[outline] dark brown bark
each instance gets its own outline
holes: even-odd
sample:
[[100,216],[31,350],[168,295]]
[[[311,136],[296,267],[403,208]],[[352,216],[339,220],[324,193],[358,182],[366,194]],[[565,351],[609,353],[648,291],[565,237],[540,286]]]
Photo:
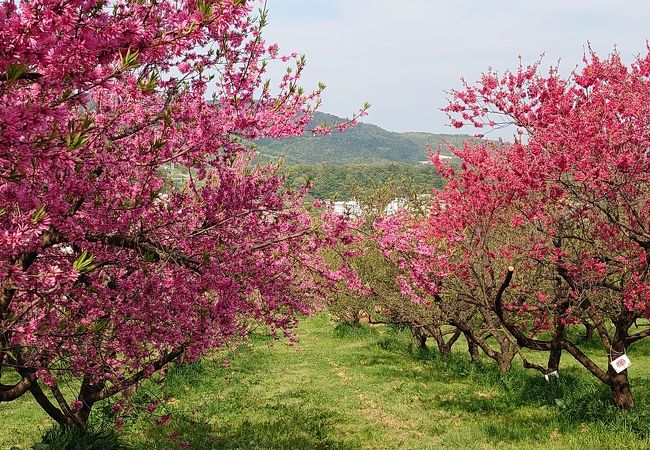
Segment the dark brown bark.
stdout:
[[445,334],[449,333],[443,333],[439,326],[427,326],[426,329],[436,342],[440,356],[443,358],[447,358],[451,356],[452,352],[452,348],[459,338],[462,333],[459,329],[454,330],[453,333],[449,339],[445,341]]
[[37,402],[47,414],[59,424],[62,426],[73,426],[69,419],[63,414],[61,410],[54,405],[47,397],[37,382],[34,382],[30,388],[30,391]]
[[482,335],[474,331],[467,323],[459,321],[453,321],[453,325],[457,327],[460,331],[468,337],[468,342],[471,340],[491,359],[497,363],[503,373],[509,371],[512,365],[512,361],[518,350],[517,345],[511,342],[506,338],[497,336],[493,333],[491,334],[497,341],[500,347],[498,351],[492,348],[487,341],[487,335]]
[[611,382],[610,386],[612,394],[613,403],[618,407],[626,410],[630,410],[634,408],[634,399],[631,391],[626,369],[625,371],[617,374],[610,366],[611,374]]
[[30,387],[33,382],[33,378],[25,376],[21,380],[14,384],[8,385],[0,384],[0,402],[12,401],[18,398],[27,392],[28,392]]
[[468,350],[470,357],[472,363],[475,363],[479,361],[479,348],[475,341],[468,335],[465,333],[463,333],[466,339],[468,347]]
[[562,348],[555,348],[550,351],[547,365],[548,373],[559,370],[559,368],[562,352]]
[[[106,399],[126,389],[136,385],[145,378],[150,371],[147,369],[142,369],[127,379],[122,381],[121,385],[115,385],[109,388],[103,389],[88,396],[88,400],[93,403]],[[185,346],[184,345],[164,355],[159,359],[149,365],[153,368],[153,373],[161,369],[169,363],[178,359],[182,355],[185,350]]]
[[562,348],[559,344],[564,337],[565,327],[561,322],[561,319],[558,315],[558,320],[556,320],[556,324],[555,329],[553,336],[554,348],[550,349],[549,357],[547,365],[548,373],[554,372],[559,370],[560,362],[562,354]]
[[[519,346],[534,350],[549,351],[560,348],[568,352],[591,373],[604,383],[610,384],[610,376],[575,345],[563,338],[555,339],[548,341],[543,341],[529,338],[514,325],[506,319],[502,302],[502,295],[497,295],[495,306],[495,311],[501,322],[506,328],[515,338]],[[513,267],[508,267],[508,271],[504,280],[500,293],[502,294],[511,282],[514,269]]]
[[[519,345],[530,349],[551,351],[559,349],[566,350],[570,354],[591,373],[604,383],[610,386],[613,402],[617,407],[628,410],[634,408],[634,399],[630,387],[627,371],[617,373],[609,363],[606,371],[596,364],[575,345],[567,340],[562,336],[556,334],[551,341],[542,341],[529,338],[505,318],[500,296],[497,296],[496,312],[503,324],[517,340]],[[650,335],[649,329],[631,336],[628,335],[630,326],[634,323],[635,317],[633,313],[625,311],[613,319],[615,329],[614,336],[610,337],[601,320],[594,321],[594,327],[598,332],[604,347],[609,349],[609,362],[626,353],[627,345]],[[512,277],[513,268],[509,267],[504,283],[506,288]]]
[[[608,374],[610,378],[609,384],[612,394],[613,403],[618,407],[627,410],[634,408],[634,399],[630,387],[627,370],[624,370],[620,373],[616,373],[611,364],[608,364]],[[615,323],[615,330],[611,345],[608,363],[626,353],[626,341],[628,338],[628,331],[634,320],[634,316],[628,312],[623,312],[617,319]]]
[[501,374],[505,374],[509,372],[511,370],[512,366],[512,358],[500,358],[498,361],[500,372]]
[[446,343],[443,337],[442,344],[443,345],[439,345],[439,349],[441,356],[446,358],[451,357],[452,351],[453,346],[462,334],[460,330],[455,330],[453,334]]
[[135,237],[123,235],[111,234],[89,234],[85,238],[92,242],[97,242],[112,246],[130,249],[137,251],[143,255],[156,261],[172,261],[197,273],[200,273],[201,263],[197,260],[188,256],[181,252],[174,249],[170,249],[145,237]]
[[[62,426],[82,429],[86,428],[93,405],[99,401],[111,397],[119,392],[131,389],[145,377],[145,370],[136,373],[121,384],[106,388],[105,383],[93,383],[91,379],[87,377],[83,380],[77,399],[81,402],[81,407],[77,409],[72,408],[64,397],[62,392],[56,387],[51,388],[52,395],[56,401],[58,408],[45,394],[32,374],[24,373],[25,379],[34,379],[28,388],[38,403],[49,416]],[[169,363],[177,359],[185,351],[183,346],[167,354],[151,364],[155,371],[160,371]]]
[[418,328],[413,326],[412,330],[414,342],[417,348],[421,349],[425,349],[427,346],[426,344],[427,340],[427,336]]
[[50,390],[54,398],[59,406],[59,409],[63,414],[66,418],[67,421],[66,426],[73,426],[79,428],[85,428],[85,424],[78,421],[73,412],[71,408],[60,389],[56,386],[51,386]]
[[548,368],[529,362],[521,353],[519,354],[522,360],[523,367],[527,369],[533,369],[538,371],[542,374],[545,375],[549,373]]
[[81,427],[85,428],[87,424],[90,413],[93,406],[104,387],[104,383],[93,383],[89,377],[85,377],[81,386],[78,398],[81,401],[82,405],[80,409],[74,412],[75,422],[84,425]]
[[589,341],[593,339],[594,327],[593,325],[587,322],[583,322],[583,323],[585,327],[585,338],[588,342]]
[[626,347],[640,340],[650,337],[650,328],[648,328],[636,334],[635,334],[627,336],[625,340]]

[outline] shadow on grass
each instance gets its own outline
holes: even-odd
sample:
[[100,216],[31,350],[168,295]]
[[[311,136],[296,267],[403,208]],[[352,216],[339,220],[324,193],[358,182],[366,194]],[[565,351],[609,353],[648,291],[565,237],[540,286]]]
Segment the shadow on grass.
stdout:
[[[337,436],[336,424],[344,423],[344,418],[324,405],[308,405],[309,392],[297,388],[278,393],[270,400],[260,396],[260,387],[278,354],[263,347],[239,348],[235,355],[221,354],[214,358],[197,361],[193,363],[174,365],[168,373],[162,390],[167,397],[183,399],[190,390],[194,392],[195,403],[189,408],[186,402],[168,408],[172,418],[170,425],[163,426],[147,421],[139,422],[137,438],[133,443],[135,449],[248,449],[358,449],[361,445],[344,441]],[[262,336],[255,342],[265,344],[272,341]]]
[[[445,410],[451,413],[482,414],[492,414],[500,418],[506,418],[505,422],[498,420],[484,426],[482,431],[488,439],[495,442],[530,440],[536,431],[574,431],[588,425],[605,428],[609,431],[631,433],[639,440],[650,440],[650,387],[646,378],[636,378],[632,380],[637,407],[631,411],[623,411],[612,405],[610,388],[597,381],[583,369],[576,367],[562,368],[560,380],[547,381],[538,372],[516,367],[506,374],[501,374],[496,363],[484,360],[473,364],[464,353],[454,353],[450,358],[441,358],[436,350],[416,348],[405,336],[387,334],[367,344],[362,363],[371,368],[375,365],[377,377],[384,379],[406,379],[414,383],[444,383],[473,384],[475,388],[456,390],[445,393],[437,393],[433,390],[424,394],[423,407],[432,410]],[[603,350],[597,337],[588,341],[576,329],[574,338],[585,348]],[[424,371],[406,371],[399,364],[407,357],[431,369]],[[530,416],[520,414],[523,408],[542,408],[550,413]],[[647,347],[641,345],[637,351],[647,351]],[[476,393],[476,387],[488,391]]]
[[332,412],[296,405],[277,405],[273,411],[273,417],[269,419],[254,419],[254,412],[238,423],[228,422],[214,423],[198,420],[187,415],[177,415],[169,426],[163,428],[155,426],[145,429],[143,441],[133,448],[140,449],[165,448],[220,449],[342,449],[350,450],[361,448],[360,444],[345,442],[337,437],[335,425],[343,420]]

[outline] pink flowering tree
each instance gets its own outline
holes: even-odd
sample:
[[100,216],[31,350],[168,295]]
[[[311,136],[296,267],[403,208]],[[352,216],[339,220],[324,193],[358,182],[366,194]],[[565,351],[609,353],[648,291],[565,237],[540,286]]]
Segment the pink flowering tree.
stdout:
[[[416,224],[423,219],[429,209],[429,197],[419,195],[416,191],[410,188],[405,180],[397,181],[391,178],[378,187],[356,186],[351,190],[354,198],[359,202],[363,223],[361,230],[364,237],[362,244],[363,251],[350,257],[342,256],[342,260],[348,261],[354,268],[356,273],[365,283],[367,290],[362,296],[358,290],[343,290],[328,306],[328,310],[335,315],[356,323],[362,318],[373,324],[396,324],[411,329],[414,344],[420,349],[427,348],[427,342],[434,342],[441,358],[450,357],[453,346],[463,334],[458,328],[449,326],[448,314],[435,303],[418,301],[414,302],[404,301],[403,289],[399,282],[405,275],[404,264],[401,268],[393,261],[384,257],[377,239],[379,230],[375,229],[374,224],[391,216],[386,208],[398,199],[400,209],[408,210],[410,219]],[[469,344],[470,355],[474,361],[477,356],[477,348],[471,338],[465,334]]]
[[[477,288],[490,292],[491,311],[520,347],[550,352],[549,367],[557,368],[562,350],[568,353],[611,389],[615,405],[629,409],[634,405],[626,370],[618,373],[610,363],[627,352],[628,346],[650,335],[650,329],[636,320],[650,317],[650,281],[648,277],[650,241],[650,160],[647,153],[650,146],[650,55],[626,66],[616,53],[602,60],[591,52],[585,57],[584,67],[565,79],[555,69],[541,75],[537,64],[500,75],[489,72],[474,86],[467,84],[459,91],[452,91],[450,104],[446,109],[456,127],[471,125],[482,129],[514,124],[518,136],[513,144],[468,146],[455,152],[464,162],[457,172],[436,162],[450,183],[438,197],[443,203],[433,210],[426,227],[406,228],[392,227],[409,237],[421,229],[429,246],[415,259],[408,282],[439,298]],[[600,366],[565,335],[565,327],[582,322],[595,327],[607,358],[607,367]],[[401,245],[410,241],[388,227],[387,237]]]
[[510,370],[513,360],[520,350],[516,342],[504,328],[494,310],[496,289],[492,288],[493,275],[486,263],[496,256],[489,247],[488,242],[504,234],[497,216],[493,215],[491,206],[485,202],[475,202],[472,214],[465,200],[472,198],[473,193],[462,189],[454,189],[456,183],[462,181],[450,178],[444,190],[434,195],[434,201],[427,217],[418,217],[406,211],[376,223],[379,241],[386,256],[393,260],[405,273],[396,279],[401,287],[401,292],[410,302],[434,311],[440,325],[452,326],[464,335],[472,348],[479,347],[487,356],[495,361],[503,373]]
[[[252,3],[241,0],[134,1],[72,0],[32,0],[17,2],[0,1],[0,197],[0,401],[11,401],[29,392],[49,415],[63,425],[85,427],[93,404],[131,389],[173,360],[195,358],[246,332],[252,322],[268,324],[275,331],[286,332],[341,275],[325,269],[320,250],[351,239],[345,223],[334,221],[319,229],[301,205],[301,192],[285,191],[277,166],[255,166],[247,142],[263,137],[279,138],[301,134],[319,101],[320,89],[306,94],[297,84],[305,60],[294,55],[284,56],[261,38],[267,13],[254,14]],[[274,88],[264,77],[267,63],[296,61]],[[168,182],[169,167],[186,172],[186,182],[180,187]],[[80,381],[75,395],[60,390],[61,382],[70,376]]]

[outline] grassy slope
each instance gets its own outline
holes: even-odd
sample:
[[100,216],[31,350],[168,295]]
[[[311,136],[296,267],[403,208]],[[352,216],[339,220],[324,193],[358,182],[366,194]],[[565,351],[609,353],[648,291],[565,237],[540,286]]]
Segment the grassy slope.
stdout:
[[[179,448],[179,442],[188,441],[195,448],[266,448],[416,449],[439,448],[498,449],[649,448],[650,389],[646,388],[650,377],[650,345],[644,344],[630,352],[634,365],[630,370],[639,407],[634,413],[626,415],[609,409],[602,390],[567,357],[561,383],[551,387],[536,373],[517,369],[502,378],[491,364],[472,366],[463,353],[444,363],[427,354],[411,349],[409,334],[384,327],[336,328],[326,315],[303,321],[299,329],[300,343],[294,347],[260,337],[251,346],[217,358],[170,371],[165,392],[173,397],[169,406],[174,418],[170,426],[160,427],[142,419],[125,427],[121,432],[130,445],[137,449]],[[23,402],[0,406],[22,434],[14,436],[0,435],[0,449],[21,443],[25,448],[39,436],[38,427],[43,415]],[[224,368],[220,358],[230,358],[233,365]],[[34,424],[26,422],[32,413],[37,418]]]

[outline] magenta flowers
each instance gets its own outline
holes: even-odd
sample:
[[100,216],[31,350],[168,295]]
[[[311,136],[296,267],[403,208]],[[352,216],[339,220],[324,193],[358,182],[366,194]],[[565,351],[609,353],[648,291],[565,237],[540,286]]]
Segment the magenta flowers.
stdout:
[[[0,401],[10,401],[30,391],[49,415],[62,424],[84,427],[93,404],[134,386],[174,359],[196,357],[245,332],[253,322],[266,324],[275,330],[287,330],[295,323],[297,314],[309,313],[323,289],[341,277],[325,269],[320,250],[347,238],[345,227],[320,232],[301,205],[301,192],[286,192],[276,166],[257,167],[247,143],[257,138],[300,135],[319,100],[321,88],[307,94],[297,84],[305,61],[295,55],[285,56],[261,37],[266,12],[254,13],[252,3],[239,0],[156,1],[36,0],[0,3],[0,209],[0,364],[2,379]],[[296,62],[274,86],[264,79],[268,62]],[[82,380],[74,398],[66,398],[59,388],[60,380],[71,375]],[[182,186],[169,182],[169,171],[182,174]],[[38,380],[52,393],[47,397]]]

